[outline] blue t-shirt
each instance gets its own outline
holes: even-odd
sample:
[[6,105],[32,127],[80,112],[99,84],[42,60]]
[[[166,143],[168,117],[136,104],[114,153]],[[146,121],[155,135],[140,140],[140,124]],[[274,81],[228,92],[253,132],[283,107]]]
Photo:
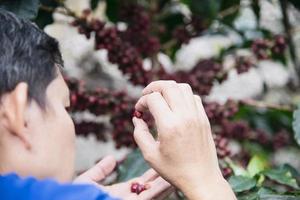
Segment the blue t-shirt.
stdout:
[[67,184],[61,184],[52,180],[48,179],[44,180],[38,180],[32,177],[27,178],[23,179],[15,174],[10,174],[6,175],[0,175],[0,200],[117,200],[106,193],[91,185]]

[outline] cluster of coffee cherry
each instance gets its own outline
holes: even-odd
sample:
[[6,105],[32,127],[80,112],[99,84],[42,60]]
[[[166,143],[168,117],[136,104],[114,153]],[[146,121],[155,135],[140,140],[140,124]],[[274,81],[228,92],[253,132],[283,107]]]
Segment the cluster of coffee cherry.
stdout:
[[120,32],[120,37],[123,39],[121,40],[129,42],[143,57],[150,57],[158,53],[160,49],[160,42],[158,38],[151,33],[151,21],[149,12],[142,6],[138,4],[123,4],[120,11],[120,21],[126,22],[127,27],[125,31]]
[[[212,125],[213,132],[220,138],[233,139],[240,141],[252,141],[260,144],[270,148],[277,149],[291,144],[291,140],[290,135],[286,129],[282,129],[272,134],[265,131],[261,129],[255,129],[251,127],[247,121],[241,120],[234,120],[233,118],[239,109],[239,103],[228,99],[227,104],[221,105],[215,102],[205,103],[205,109],[208,117]],[[223,153],[225,156],[229,154],[225,149],[219,156],[223,157]],[[215,140],[217,147],[220,140],[222,139],[217,139],[219,140]],[[222,149],[223,145],[224,147],[223,140],[219,149]]]
[[236,57],[235,66],[236,64],[235,69],[236,69],[238,74],[240,74],[248,71],[252,68],[254,64],[250,57],[241,56],[237,56],[239,57]]
[[256,55],[257,59],[262,60],[271,58],[273,56],[283,55],[287,47],[287,43],[286,38],[282,35],[276,35],[273,40],[269,39],[262,39],[260,38],[253,41],[252,46],[252,50],[255,55]]
[[72,23],[72,25],[78,27],[79,33],[84,34],[88,39],[93,31],[95,39],[95,50],[106,49],[108,53],[108,59],[111,63],[118,64],[119,69],[125,74],[129,76],[129,80],[135,84],[140,85],[147,85],[149,82],[149,77],[150,73],[146,73],[143,67],[143,60],[141,54],[135,46],[128,41],[123,39],[124,35],[128,35],[128,32],[124,31],[120,31],[116,26],[109,26],[100,20],[89,17],[88,11],[84,11],[84,13],[81,17],[76,19]]
[[[163,68],[161,64],[157,65],[153,69],[146,71],[143,67],[143,57],[150,57],[158,53],[160,49],[160,44],[159,39],[151,34],[151,26],[149,13],[141,6],[137,4],[125,4],[120,11],[120,21],[126,22],[127,26],[126,30],[121,30],[116,26],[110,26],[99,20],[91,17],[89,10],[84,10],[82,16],[75,19],[72,23],[72,25],[78,27],[79,33],[84,34],[87,38],[91,38],[91,33],[94,33],[96,50],[102,49],[106,49],[108,53],[108,60],[112,63],[117,64],[120,70],[129,77],[129,81],[136,85],[141,85],[145,86],[154,80],[161,79],[172,79],[178,82],[188,82],[195,90],[198,94],[208,94],[216,77],[221,80],[225,77],[226,73],[221,76],[219,72],[223,69],[221,64],[213,59],[203,60],[196,64],[192,71],[186,72],[180,71],[173,74],[168,74]],[[192,16],[191,21],[184,26],[186,28],[191,26],[193,31],[189,38],[196,36],[195,33],[204,29],[200,17]]]

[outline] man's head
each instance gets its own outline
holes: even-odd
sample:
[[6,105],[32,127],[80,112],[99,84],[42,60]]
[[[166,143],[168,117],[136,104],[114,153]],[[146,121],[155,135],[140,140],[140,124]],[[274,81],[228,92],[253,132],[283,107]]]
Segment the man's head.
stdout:
[[29,21],[17,18],[14,14],[8,12],[0,9],[0,123],[0,173],[16,172],[23,176],[31,175],[41,178],[52,177],[62,181],[69,180],[73,174],[74,162],[74,143],[75,133],[73,123],[65,108],[69,106],[69,92],[61,74],[60,69],[63,64],[57,41],[42,31]]

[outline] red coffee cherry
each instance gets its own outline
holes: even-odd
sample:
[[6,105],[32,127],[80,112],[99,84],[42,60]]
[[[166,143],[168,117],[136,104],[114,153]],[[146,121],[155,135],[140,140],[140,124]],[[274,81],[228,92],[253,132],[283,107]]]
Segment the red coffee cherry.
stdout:
[[133,117],[142,118],[143,114],[143,113],[136,110],[135,110],[133,115],[135,116]]
[[132,182],[131,188],[131,192],[134,193],[139,194],[147,189],[147,186],[142,184],[140,184],[136,182],[134,182],[133,184]]

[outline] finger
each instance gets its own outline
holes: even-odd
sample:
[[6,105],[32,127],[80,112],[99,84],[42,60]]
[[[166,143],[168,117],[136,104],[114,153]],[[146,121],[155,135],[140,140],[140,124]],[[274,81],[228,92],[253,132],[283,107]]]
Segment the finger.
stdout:
[[173,115],[171,110],[165,100],[160,93],[156,92],[149,94],[141,97],[136,104],[135,107],[136,110],[141,111],[149,110],[150,112],[153,116],[157,126],[159,127],[161,124],[162,123],[167,123],[166,120],[168,120],[173,117],[171,116]]
[[105,158],[100,161],[93,167],[78,177],[80,179],[84,179],[89,181],[98,182],[104,179],[113,172],[114,169],[116,165],[116,160],[111,156],[106,156]]
[[149,189],[146,190],[139,195],[140,199],[149,199],[149,200],[160,196],[161,195],[171,187],[171,184],[164,180],[164,179],[160,177],[155,180],[155,181],[148,183]]
[[180,83],[179,85],[178,83],[179,88],[181,91],[186,103],[185,105],[187,109],[186,110],[188,113],[195,112],[196,108],[196,104],[194,96],[192,89],[189,84],[184,83]]
[[157,92],[161,93],[163,97],[166,101],[167,103],[170,107],[172,111],[178,111],[178,112],[183,111],[185,110],[181,107],[184,105],[184,100],[182,97],[180,89],[178,88],[178,84],[174,81],[155,81],[151,83],[143,90],[143,95],[149,94],[153,92]]
[[159,178],[159,174],[153,169],[150,169],[144,173],[141,177],[141,178],[144,182],[145,183],[152,181],[154,181],[158,176]]
[[149,161],[149,154],[153,154],[157,145],[156,141],[155,140],[150,132],[148,127],[146,123],[145,123],[143,119],[140,119],[135,117],[133,118],[134,128],[134,138],[142,153],[145,159],[145,160]]

